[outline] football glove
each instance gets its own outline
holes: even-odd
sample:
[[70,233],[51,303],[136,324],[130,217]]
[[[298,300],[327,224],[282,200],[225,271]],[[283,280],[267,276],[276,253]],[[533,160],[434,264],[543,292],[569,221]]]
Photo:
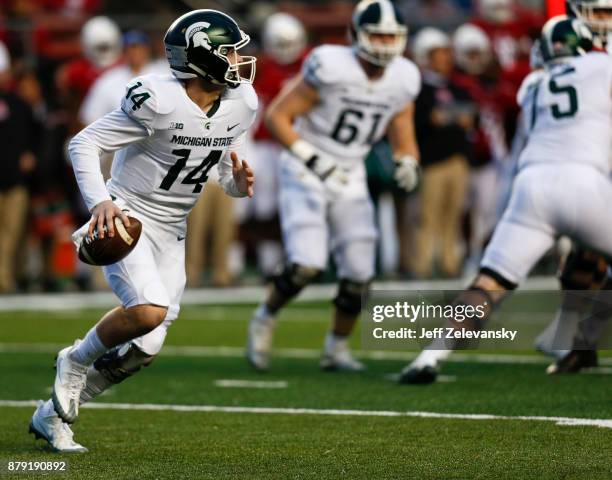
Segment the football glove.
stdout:
[[400,187],[407,192],[410,192],[415,189],[419,181],[419,165],[416,159],[410,155],[405,155],[394,160],[396,165],[394,177]]
[[313,146],[305,140],[299,139],[294,142],[290,147],[290,151],[304,163],[314,174],[318,176],[320,180],[325,181],[330,178],[337,168],[337,164],[335,160],[328,156],[320,152]]

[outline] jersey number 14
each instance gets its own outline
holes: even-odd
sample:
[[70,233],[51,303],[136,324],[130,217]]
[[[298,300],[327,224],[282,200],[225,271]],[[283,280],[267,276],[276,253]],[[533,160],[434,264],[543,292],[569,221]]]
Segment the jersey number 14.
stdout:
[[[204,184],[208,179],[208,175],[212,167],[218,163],[222,154],[222,150],[212,150],[199,165],[189,172],[181,182],[181,184],[194,185],[193,193],[201,193]],[[176,181],[179,175],[184,168],[191,153],[191,149],[177,149],[172,151],[172,154],[178,157],[174,165],[168,171],[161,183],[159,188],[168,191]]]

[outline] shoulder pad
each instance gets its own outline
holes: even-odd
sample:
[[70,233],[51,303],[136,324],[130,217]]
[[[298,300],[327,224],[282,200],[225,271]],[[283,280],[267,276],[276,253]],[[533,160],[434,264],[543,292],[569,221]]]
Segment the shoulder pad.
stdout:
[[227,98],[231,99],[242,100],[247,109],[253,111],[257,111],[258,107],[258,97],[252,85],[248,84],[240,84],[237,88],[229,89],[227,94]]
[[349,47],[330,45],[323,45],[313,49],[303,62],[302,69],[302,74],[306,82],[314,88],[319,88],[325,85],[333,84],[343,77],[341,74],[343,70],[342,65],[347,54],[347,52],[352,54]]
[[148,131],[149,135],[153,134],[155,119],[157,115],[170,113],[174,108],[171,102],[173,95],[167,95],[168,86],[164,85],[166,82],[164,76],[152,75],[145,75],[131,80],[126,87],[125,93],[122,99],[121,108],[130,118],[139,123]]
[[406,102],[412,102],[417,97],[421,89],[421,74],[419,70],[413,62],[404,57],[396,57],[393,61],[387,68],[391,68],[395,71],[392,73],[401,86],[406,96]]
[[521,106],[523,103],[527,94],[530,90],[532,86],[539,81],[544,76],[545,72],[542,70],[536,70],[529,73],[524,79],[517,92],[516,99],[518,105]]

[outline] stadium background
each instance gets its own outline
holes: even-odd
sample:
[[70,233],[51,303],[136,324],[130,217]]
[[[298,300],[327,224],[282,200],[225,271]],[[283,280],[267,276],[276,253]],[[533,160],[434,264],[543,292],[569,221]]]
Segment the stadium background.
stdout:
[[[265,22],[276,10],[291,13],[303,22],[310,48],[324,42],[347,43],[347,27],[354,2],[341,1],[327,2],[212,2],[150,1],[130,2],[91,0],[3,0],[0,6],[0,38],[10,54],[10,75],[3,88],[21,97],[32,111],[32,123],[21,133],[34,156],[7,155],[4,161],[6,174],[0,184],[1,209],[5,227],[0,234],[0,292],[65,291],[101,289],[107,288],[99,272],[78,263],[68,235],[88,218],[76,186],[66,152],[67,141],[85,124],[97,117],[83,114],[82,102],[98,76],[122,62],[121,58],[105,66],[95,66],[84,49],[80,30],[93,16],[108,16],[126,35],[123,42],[139,43],[139,33],[147,34],[153,60],[163,66],[164,58],[162,38],[167,26],[177,15],[193,8],[219,8],[235,16],[252,38],[250,49],[260,57],[256,85],[265,105],[278,87],[278,67],[274,68],[262,47],[262,29]],[[517,111],[514,95],[529,67],[529,50],[547,14],[563,8],[559,1],[546,5],[539,0],[407,0],[397,2],[410,28],[410,41],[425,27],[437,27],[450,35],[464,23],[477,24],[489,35],[492,55],[485,77],[486,88],[481,97],[473,99],[481,111],[493,105],[497,119],[482,114],[469,140],[475,151],[466,193],[451,200],[461,212],[461,224],[453,240],[461,265],[445,268],[443,257],[429,265],[416,264],[414,258],[423,257],[413,235],[420,222],[419,193],[409,196],[400,194],[389,175],[389,151],[384,142],[375,146],[368,161],[372,194],[378,202],[381,237],[379,276],[400,279],[461,276],[474,270],[483,247],[503,206],[517,153],[513,152]],[[270,205],[254,208],[243,200],[233,202],[210,193],[211,199],[202,203],[192,217],[198,222],[191,231],[198,232],[197,243],[188,243],[188,286],[253,284],[272,274],[283,258],[273,193],[274,165],[264,159],[255,163],[261,198]],[[501,128],[499,145],[493,145],[487,130]],[[557,262],[554,258],[542,271],[552,273]],[[255,140],[267,140],[259,128]],[[407,55],[413,56],[411,41]],[[295,73],[296,65],[285,68]]]
[[[171,327],[164,350],[152,367],[114,389],[81,413],[74,437],[90,449],[90,454],[70,457],[67,478],[361,478],[569,478],[612,479],[610,387],[611,359],[605,353],[598,371],[578,376],[546,376],[543,369],[550,360],[531,351],[459,353],[452,357],[438,383],[426,388],[397,386],[394,376],[412,356],[406,352],[360,350],[357,331],[352,346],[369,368],[363,375],[323,374],[316,368],[323,336],[328,328],[334,287],[325,284],[309,287],[299,301],[283,312],[275,343],[275,354],[271,372],[264,376],[250,370],[243,357],[247,321],[264,291],[259,285],[266,272],[257,262],[254,245],[260,226],[237,206],[236,246],[228,255],[232,278],[215,277],[208,267],[196,273],[191,285],[233,285],[223,289],[188,289],[180,319]],[[83,93],[66,79],[69,66],[85,78],[79,31],[91,16],[108,15],[125,32],[136,29],[148,33],[157,56],[163,59],[161,38],[170,21],[189,8],[218,8],[234,15],[253,38],[253,49],[260,56],[261,28],[266,18],[278,10],[292,13],[304,22],[311,46],[328,41],[343,43],[353,2],[221,2],[54,0],[0,0],[0,37],[11,53],[11,76],[7,89],[22,97],[35,114],[35,128],[27,133],[36,156],[15,184],[28,192],[22,219],[24,227],[10,259],[15,268],[14,284],[2,287],[8,295],[0,296],[0,477],[25,478],[24,474],[8,474],[5,467],[7,460],[39,461],[60,459],[26,433],[36,399],[49,397],[54,353],[84,333],[116,300],[96,273],[77,263],[68,235],[86,219],[65,153],[65,142],[79,128],[78,113]],[[440,270],[419,277],[403,266],[394,208],[394,189],[387,184],[379,200],[382,244],[377,289],[460,289],[462,278],[440,279]],[[446,0],[414,0],[397,2],[408,14],[412,40],[422,25],[436,25],[449,32],[468,20],[482,21],[477,3]],[[517,24],[499,26],[501,52],[508,52],[507,38],[521,45],[517,71],[500,69],[500,58],[493,58],[498,81],[508,77],[515,86],[526,69],[531,40],[546,16],[547,7],[536,1],[510,7],[522,15]],[[548,276],[529,280],[524,289],[555,290],[556,252],[538,270]],[[496,167],[495,202],[503,202],[503,185],[513,173],[510,155]],[[409,213],[417,208],[418,194],[398,197]],[[370,161],[386,160],[385,143],[377,145]],[[469,227],[460,233],[461,245],[469,244]],[[494,82],[490,91],[511,96]],[[257,82],[267,77],[260,61]],[[410,246],[403,254],[408,264],[414,252]],[[547,10],[557,13],[563,7],[559,1]],[[12,186],[0,184],[0,198]],[[552,317],[544,316],[539,326],[543,328]],[[457,275],[469,273],[469,263]]]

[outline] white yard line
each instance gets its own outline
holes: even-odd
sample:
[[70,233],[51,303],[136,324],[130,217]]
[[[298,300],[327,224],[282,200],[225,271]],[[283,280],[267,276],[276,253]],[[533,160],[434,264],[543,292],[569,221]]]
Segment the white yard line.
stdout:
[[[117,305],[117,298],[109,290],[104,292],[47,294],[48,293],[9,295],[0,296],[0,311],[55,311],[78,310],[89,308],[107,308]],[[186,291],[181,302],[182,305],[241,304],[257,303],[263,299],[267,290],[263,285],[252,287],[236,287],[220,289],[190,289]],[[470,279],[460,279],[456,280],[410,281],[397,282],[393,281],[373,282],[372,290],[381,290],[402,292],[414,291],[459,290],[465,287]],[[310,285],[300,296],[296,301],[330,300],[335,295],[337,287],[335,284]],[[534,277],[527,280],[521,289],[530,290],[558,290],[558,281],[553,277]]]
[[[612,428],[612,419],[596,419],[565,417],[531,416],[513,416],[486,414],[470,414],[412,411],[393,411],[359,410],[296,408],[255,407],[204,405],[143,404],[121,403],[88,403],[81,407],[86,409],[109,410],[162,411],[189,412],[229,413],[275,414],[296,415],[358,416],[363,417],[407,417],[470,420],[502,420],[550,422],[563,426],[591,426],[603,428]],[[35,407],[37,403],[33,400],[20,401],[12,400],[0,400],[0,407]]]
[[[503,354],[471,353],[457,352],[449,358],[448,362],[473,363],[531,364],[549,364],[553,360],[542,355],[521,355]],[[244,348],[228,346],[176,346],[168,345],[163,347],[161,355],[187,357],[216,357],[239,358],[244,357]],[[67,345],[66,344],[46,343],[0,343],[0,353],[56,353]],[[355,350],[354,353],[357,357],[370,360],[389,360],[408,361],[415,357],[416,352],[408,352],[368,350]],[[279,358],[316,359],[320,357],[321,351],[317,349],[293,348],[279,348],[274,350],[274,356]],[[599,362],[602,367],[612,366],[612,358],[600,358]],[[593,373],[609,373],[606,368],[602,368],[602,372],[594,369]]]
[[288,387],[288,381],[255,381],[249,380],[227,379],[219,379],[214,381],[214,386],[222,388],[242,388],[265,389],[284,389]]

